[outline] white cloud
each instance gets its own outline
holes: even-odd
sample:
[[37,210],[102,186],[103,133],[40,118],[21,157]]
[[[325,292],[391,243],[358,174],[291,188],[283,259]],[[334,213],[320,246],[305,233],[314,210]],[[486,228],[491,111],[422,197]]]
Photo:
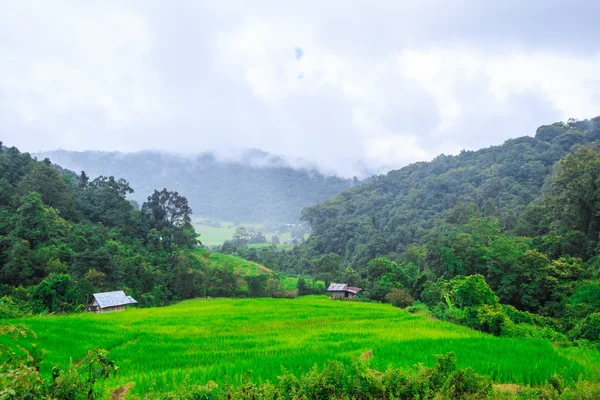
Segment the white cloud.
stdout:
[[[564,15],[569,3],[545,2],[544,10],[516,2],[490,2],[483,8],[466,1],[452,6],[436,0],[417,4],[384,0],[377,8],[369,3],[344,1],[287,3],[283,2],[183,1],[173,4],[156,1],[41,2],[31,1],[0,3],[0,125],[6,142],[30,151],[55,148],[121,150],[161,149],[186,153],[237,147],[256,147],[292,158],[313,161],[325,170],[347,175],[360,173],[359,167],[396,167],[444,153],[497,144],[510,137],[533,134],[538,125],[572,117],[594,117],[600,109],[600,53],[587,40],[595,26],[585,20],[596,14],[579,9],[580,20]],[[546,21],[560,16],[563,35],[547,32]],[[499,20],[509,14],[513,22],[510,28]],[[296,49],[301,48],[304,56],[297,60]],[[588,26],[588,32],[578,31],[578,26]]]

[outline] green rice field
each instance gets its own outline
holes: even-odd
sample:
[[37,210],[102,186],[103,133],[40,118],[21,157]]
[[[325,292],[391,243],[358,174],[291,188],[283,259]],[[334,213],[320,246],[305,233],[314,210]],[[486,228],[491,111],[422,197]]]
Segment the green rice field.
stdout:
[[42,367],[42,374],[49,374],[53,364],[67,365],[71,357],[76,359],[85,355],[88,349],[99,347],[109,351],[109,355],[120,368],[118,376],[106,383],[110,388],[135,383],[128,395],[143,397],[147,392],[169,389],[185,380],[199,384],[212,380],[220,384],[226,379],[236,383],[249,371],[253,380],[275,380],[284,368],[294,373],[306,372],[315,364],[322,365],[329,359],[349,362],[372,350],[371,367],[384,370],[387,366],[410,367],[418,363],[433,366],[434,355],[454,351],[457,356],[459,367],[471,366],[479,373],[491,376],[498,383],[539,384],[555,373],[564,373],[566,378],[589,377],[597,373],[592,363],[598,353],[555,348],[547,341],[493,337],[464,327],[414,315],[389,305],[357,302],[334,301],[322,296],[308,296],[295,299],[197,299],[162,308],[129,309],[122,313],[35,317],[11,322],[25,325],[37,333],[39,346],[47,351]]

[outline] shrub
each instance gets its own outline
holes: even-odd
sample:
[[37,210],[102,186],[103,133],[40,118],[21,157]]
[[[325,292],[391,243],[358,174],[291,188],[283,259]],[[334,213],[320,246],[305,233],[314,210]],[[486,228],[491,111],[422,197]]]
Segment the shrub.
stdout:
[[402,289],[393,289],[385,295],[385,300],[390,303],[397,307],[404,308],[411,306],[414,302],[414,300],[410,294],[406,290]]
[[520,324],[510,324],[506,326],[502,335],[512,337],[527,338],[546,339],[555,342],[564,342],[568,341],[567,336],[554,330],[549,327],[541,327],[530,324],[522,323]]
[[502,308],[485,305],[478,307],[467,307],[465,310],[465,319],[466,325],[474,329],[499,336],[506,330],[507,330],[512,323],[508,317],[503,311]]
[[492,392],[492,384],[490,379],[476,374],[471,367],[465,369],[454,371],[448,378],[443,389],[443,391],[449,399],[460,399],[469,398],[473,399],[478,398],[487,398]]
[[405,309],[407,311],[412,314],[421,315],[430,315],[431,313],[428,307],[424,304],[418,301],[416,301],[410,306]]
[[472,275],[460,280],[460,283],[456,284],[454,291],[456,303],[461,308],[486,305],[495,305],[499,304],[498,296],[494,293],[487,283],[482,275]]
[[590,315],[589,315],[578,323],[569,333],[569,336],[573,339],[581,339],[588,340],[594,342],[600,342],[600,313],[595,313]]
[[450,308],[445,310],[443,319],[447,321],[455,323],[464,325],[466,321],[466,315],[465,311],[462,310],[455,307]]

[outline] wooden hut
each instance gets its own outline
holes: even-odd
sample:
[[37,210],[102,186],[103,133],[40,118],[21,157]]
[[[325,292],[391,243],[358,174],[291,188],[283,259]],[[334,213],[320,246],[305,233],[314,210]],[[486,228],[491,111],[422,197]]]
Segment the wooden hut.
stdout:
[[346,284],[331,283],[328,288],[327,291],[332,299],[355,299],[356,295],[362,288],[352,287]]
[[87,309],[88,312],[103,313],[122,311],[124,310],[126,305],[131,304],[137,304],[137,301],[130,296],[125,295],[124,291],[115,291],[111,292],[106,292],[93,294],[93,300]]

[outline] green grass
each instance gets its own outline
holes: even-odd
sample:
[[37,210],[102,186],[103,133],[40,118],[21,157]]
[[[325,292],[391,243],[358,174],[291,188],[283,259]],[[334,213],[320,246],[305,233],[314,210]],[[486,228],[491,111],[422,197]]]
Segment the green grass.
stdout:
[[[131,393],[142,396],[149,391],[169,389],[188,377],[191,382],[202,384],[211,379],[221,384],[227,375],[233,382],[240,382],[244,374],[251,370],[253,380],[275,380],[284,367],[295,374],[305,372],[315,364],[322,365],[329,359],[349,362],[369,350],[373,351],[371,366],[383,369],[390,365],[397,367],[409,367],[417,363],[433,366],[434,354],[455,351],[459,367],[472,366],[476,372],[492,376],[496,382],[539,384],[555,373],[563,372],[567,378],[576,379],[579,375],[588,376],[593,373],[587,363],[599,359],[597,353],[569,354],[565,357],[547,341],[493,337],[464,327],[413,315],[388,305],[356,302],[333,301],[323,297],[310,296],[297,299],[223,299],[191,300],[163,308],[129,309],[124,312],[104,315],[89,314],[38,317],[16,321],[34,330],[38,335],[39,346],[48,350],[41,371],[47,375],[54,364],[67,365],[70,357],[83,357],[88,349],[98,347],[106,349],[120,368],[119,376],[106,384],[112,388],[135,381]],[[587,361],[582,364],[577,361],[582,358]]]

